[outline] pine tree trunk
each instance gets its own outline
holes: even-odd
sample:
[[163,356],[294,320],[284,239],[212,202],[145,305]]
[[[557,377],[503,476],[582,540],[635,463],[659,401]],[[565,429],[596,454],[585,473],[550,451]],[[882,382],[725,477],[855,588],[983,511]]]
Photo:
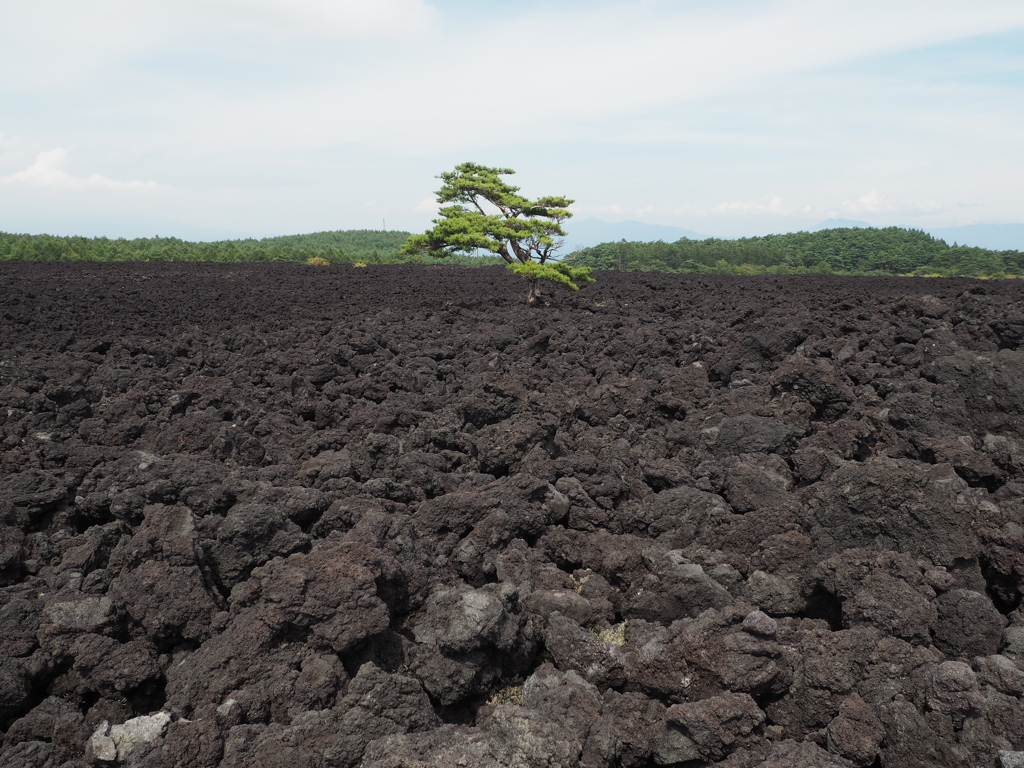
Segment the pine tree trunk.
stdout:
[[529,290],[527,302],[529,305],[538,304],[541,300],[540,282],[535,279],[529,279]]

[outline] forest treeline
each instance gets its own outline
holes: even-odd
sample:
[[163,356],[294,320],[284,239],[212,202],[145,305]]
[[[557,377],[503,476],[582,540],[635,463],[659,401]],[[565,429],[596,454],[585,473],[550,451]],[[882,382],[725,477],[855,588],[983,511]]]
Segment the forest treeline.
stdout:
[[[833,229],[737,239],[680,240],[675,242],[609,242],[576,251],[565,258],[576,265],[601,269],[646,270],[724,274],[796,274],[807,273],[963,276],[1003,278],[1024,275],[1024,253],[1017,251],[997,251],[946,243],[918,230],[892,227]],[[330,264],[383,264],[424,261],[424,257],[404,255],[398,251],[411,234],[403,231],[348,230],[255,239],[197,242],[163,237],[124,239],[23,235],[0,233],[0,260],[103,261],[308,262],[319,258]],[[499,256],[450,256],[448,263],[480,266],[505,263]]]
[[[171,237],[124,239],[23,235],[0,233],[0,260],[101,261],[293,262],[307,263],[311,260],[321,259],[332,264],[380,264],[413,261],[417,260],[398,253],[411,233],[400,231],[347,230],[254,239],[196,242],[186,241]],[[464,257],[453,262],[476,264],[483,263],[478,259]],[[495,256],[486,263],[505,263]]]
[[712,238],[704,240],[681,239],[675,242],[612,242],[578,250],[569,257],[575,264],[601,269],[644,270],[725,274],[782,274],[823,273],[861,275],[919,275],[987,277],[998,278],[1024,275],[1024,253],[1017,251],[997,251],[946,243],[918,230],[891,227],[887,228],[843,228],[727,240]]

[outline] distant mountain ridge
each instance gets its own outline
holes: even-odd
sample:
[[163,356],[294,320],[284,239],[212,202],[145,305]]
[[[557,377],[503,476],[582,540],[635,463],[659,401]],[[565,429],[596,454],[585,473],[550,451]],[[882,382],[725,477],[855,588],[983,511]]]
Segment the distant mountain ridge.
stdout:
[[631,242],[652,242],[660,240],[673,243],[681,238],[704,240],[711,236],[680,227],[650,224],[632,220],[613,223],[597,219],[573,219],[562,226],[568,233],[561,253],[566,255],[581,247],[589,247],[605,242],[616,242],[624,239]]
[[818,231],[826,229],[855,228],[872,228],[872,225],[866,222],[858,220],[853,220],[837,218],[830,218],[813,227],[810,231]]
[[1024,251],[1024,224],[975,224],[955,227],[929,229],[925,230],[935,237],[943,240],[950,245],[954,243],[1000,251],[1011,250]]

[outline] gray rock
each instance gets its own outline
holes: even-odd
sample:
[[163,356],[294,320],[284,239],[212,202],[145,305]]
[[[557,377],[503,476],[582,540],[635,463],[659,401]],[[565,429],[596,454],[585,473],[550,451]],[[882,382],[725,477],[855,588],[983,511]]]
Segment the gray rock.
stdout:
[[501,650],[510,650],[515,641],[519,629],[518,622],[506,612],[505,605],[515,592],[511,585],[498,586],[490,585],[480,589],[442,590],[434,593],[428,601],[424,618],[416,624],[415,635],[419,643],[434,644],[447,651],[458,653],[464,653],[486,645],[491,645]]
[[0,752],[0,758],[5,768],[59,768],[85,768],[83,763],[62,762],[59,754],[53,744],[43,741],[24,741],[13,744],[10,748]]
[[850,626],[861,625],[873,626],[885,633],[912,642],[927,642],[930,638],[930,631],[936,620],[936,608],[924,591],[886,573],[877,572],[871,574],[862,581],[856,591],[843,605],[843,622]]
[[759,609],[748,614],[744,619],[741,626],[746,631],[754,635],[771,638],[775,636],[778,630],[778,622]]
[[746,455],[725,459],[725,495],[733,509],[741,514],[759,510],[780,510],[794,515],[800,508],[800,500],[793,494],[794,479],[788,465],[782,457],[773,454],[768,456],[758,455]]
[[952,567],[957,560],[974,558],[981,548],[971,521],[977,518],[979,500],[968,492],[967,484],[947,465],[930,466],[903,459],[873,457],[863,462],[847,462],[822,483],[817,495],[816,526],[811,530],[815,549],[820,556],[827,556],[852,548],[869,548],[877,550],[892,550],[929,558],[934,564]]
[[733,513],[728,504],[720,496],[686,486],[682,486],[646,496],[641,504],[638,516],[651,535],[657,537],[663,536],[678,546],[685,546],[695,540],[700,539],[705,532],[723,524]]
[[61,629],[86,632],[94,632],[103,626],[112,618],[113,608],[113,601],[107,596],[92,596],[84,595],[61,599],[47,605],[44,611],[45,616],[55,625]]
[[947,655],[962,657],[996,654],[999,650],[1006,621],[986,595],[966,589],[954,589],[941,595],[938,599],[938,615],[935,627],[935,645]]
[[544,635],[545,645],[559,669],[575,671],[586,681],[600,688],[623,685],[625,678],[626,654],[619,645],[601,640],[597,635],[588,632],[569,619],[559,614],[553,614]]
[[805,602],[793,580],[759,570],[755,570],[742,587],[742,596],[748,602],[758,606],[766,613],[778,616],[795,614],[801,611],[805,606]]
[[979,683],[983,685],[989,685],[1002,693],[1018,697],[1024,694],[1024,671],[1002,654],[974,658],[973,665],[977,672]]
[[515,766],[519,768],[543,768],[578,765],[583,746],[578,734],[568,733],[557,724],[520,707],[500,706],[494,709],[481,727],[470,728],[446,726],[423,733],[389,736],[369,743],[360,768],[444,768],[455,765],[470,768],[489,768],[495,766]]
[[106,720],[99,726],[90,738],[90,744],[94,759],[103,762],[116,762],[124,763],[130,759],[133,754],[158,739],[163,734],[171,720],[171,713],[164,711],[154,714],[130,719],[123,723],[112,726]]
[[287,517],[287,507],[253,503],[239,503],[232,507],[217,531],[216,539],[211,545],[209,554],[212,565],[220,581],[229,589],[249,575],[254,568],[265,564],[274,557],[286,557],[307,547],[310,541],[297,524]]
[[694,617],[710,608],[721,608],[734,602],[734,598],[723,586],[709,577],[701,565],[688,561],[680,551],[672,549],[650,563],[653,573],[638,582],[633,583],[626,615],[652,621],[670,622],[687,616]]
[[980,709],[983,700],[976,674],[967,663],[948,661],[937,666],[929,681],[927,702],[930,709],[943,713],[963,716],[970,711]]
[[589,623],[594,614],[594,610],[588,600],[572,590],[564,589],[555,590],[537,590],[530,594],[525,603],[528,610],[545,618],[556,612],[567,616],[577,623],[584,625]]
[[828,750],[847,758],[859,766],[869,766],[873,764],[885,735],[885,729],[872,710],[859,695],[853,694],[842,701],[838,715],[826,726],[826,735]]
[[701,753],[694,741],[687,736],[683,728],[676,723],[666,722],[661,736],[654,746],[653,758],[655,763],[659,765],[668,765],[701,760]]
[[430,596],[422,614],[414,627],[415,644],[410,649],[409,663],[430,693],[446,704],[452,704],[469,696],[484,694],[500,678],[518,675],[531,656],[535,641],[532,621],[522,608],[517,590],[510,584],[489,584],[477,589],[461,584],[435,590]]
[[197,565],[182,566],[172,565],[160,560],[150,560],[133,569],[123,572],[112,581],[110,591],[116,606],[125,610],[153,637],[168,641],[199,640],[209,637],[211,621],[220,608]]
[[842,757],[830,754],[812,742],[799,742],[792,739],[773,743],[764,759],[759,762],[754,761],[746,764],[753,768],[849,768],[853,764]]
[[1004,629],[1001,642],[1002,654],[1020,664],[1024,665],[1024,624],[1012,624]]
[[110,728],[108,720],[103,722],[91,737],[89,743],[94,760],[105,762],[113,762],[118,759],[117,746],[114,740],[109,736]]
[[[693,744],[696,757],[683,758],[719,761],[737,748],[755,743],[760,740],[762,727],[765,721],[765,714],[748,694],[724,694],[696,702],[674,705],[668,709],[666,715],[668,722],[679,727],[682,735]],[[677,738],[673,743],[680,753],[686,752],[686,743]]]
[[799,430],[792,426],[775,420],[748,414],[725,418],[716,426],[704,428],[703,435],[706,443],[715,456],[733,456],[746,453],[781,453],[801,434]]

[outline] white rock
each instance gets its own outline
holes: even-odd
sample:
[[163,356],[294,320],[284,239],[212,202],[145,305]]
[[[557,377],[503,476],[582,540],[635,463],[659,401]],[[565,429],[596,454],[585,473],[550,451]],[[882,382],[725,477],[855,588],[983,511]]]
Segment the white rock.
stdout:
[[140,746],[153,741],[160,737],[171,720],[170,712],[162,711],[153,715],[141,716],[128,720],[124,723],[110,727],[109,732],[109,737],[116,745],[116,757],[119,761],[123,761]]
[[114,762],[117,758],[117,750],[115,742],[108,735],[110,728],[108,721],[103,721],[90,738],[90,744],[93,753],[94,759],[104,762]]

